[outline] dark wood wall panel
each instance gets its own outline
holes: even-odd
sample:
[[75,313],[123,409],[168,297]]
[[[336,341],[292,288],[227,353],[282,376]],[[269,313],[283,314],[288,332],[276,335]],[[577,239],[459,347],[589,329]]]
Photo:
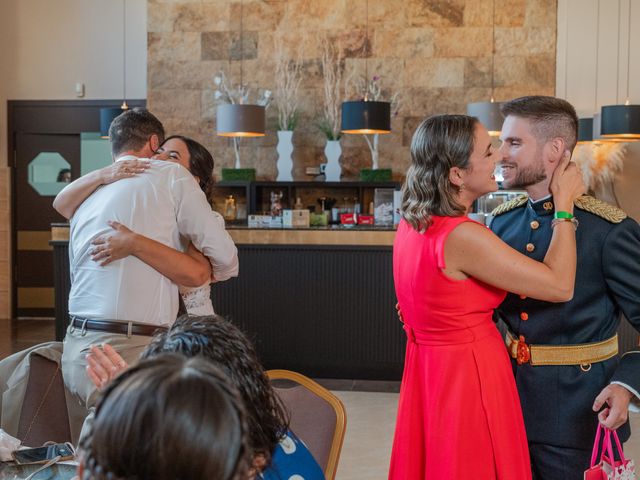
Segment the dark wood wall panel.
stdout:
[[68,303],[71,284],[70,278],[69,250],[67,241],[52,241],[53,251],[54,275],[55,301],[55,332],[57,341],[63,341],[69,321],[68,314]]
[[[8,156],[11,165],[11,218],[12,251],[10,271],[12,278],[12,318],[33,317],[50,317],[54,315],[53,300],[53,263],[51,251],[45,247],[52,222],[60,222],[65,219],[51,208],[54,197],[47,189],[36,190],[29,182],[30,163],[40,154],[46,152],[56,153],[69,164],[73,179],[80,175],[80,132],[99,131],[99,114],[102,107],[119,106],[120,100],[61,100],[37,101],[7,101],[8,115]],[[131,100],[130,106],[144,106],[145,100]],[[21,247],[19,237],[25,240],[36,240],[36,245],[29,241]],[[45,244],[43,248],[41,243],[43,239]]]

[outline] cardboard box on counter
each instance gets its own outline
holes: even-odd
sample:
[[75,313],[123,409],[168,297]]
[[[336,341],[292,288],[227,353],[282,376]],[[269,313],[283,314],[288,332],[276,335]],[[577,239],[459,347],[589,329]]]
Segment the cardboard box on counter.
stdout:
[[271,225],[271,215],[248,215],[248,228],[269,228]]
[[359,215],[358,218],[358,224],[361,225],[374,225],[374,216],[372,215]]
[[343,213],[341,214],[340,215],[340,223],[343,225],[354,225],[358,223],[358,218],[357,214],[351,213]]
[[284,227],[297,228],[308,228],[310,224],[310,212],[306,209],[296,210],[284,209],[282,217],[282,224]]

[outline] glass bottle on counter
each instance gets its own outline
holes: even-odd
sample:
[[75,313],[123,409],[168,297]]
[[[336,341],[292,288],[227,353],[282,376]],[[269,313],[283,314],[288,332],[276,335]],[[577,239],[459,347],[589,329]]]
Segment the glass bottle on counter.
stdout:
[[237,219],[237,208],[236,204],[235,199],[233,195],[229,195],[225,200],[225,204],[224,209],[223,218],[228,221],[232,221]]

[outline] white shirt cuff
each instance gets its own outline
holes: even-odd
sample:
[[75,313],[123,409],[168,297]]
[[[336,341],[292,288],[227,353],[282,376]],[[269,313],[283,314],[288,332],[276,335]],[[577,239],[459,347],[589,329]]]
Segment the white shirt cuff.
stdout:
[[618,381],[614,381],[610,384],[616,384],[622,386],[634,395],[631,399],[629,406],[629,411],[635,413],[640,412],[640,394],[634,389],[628,385],[622,382]]

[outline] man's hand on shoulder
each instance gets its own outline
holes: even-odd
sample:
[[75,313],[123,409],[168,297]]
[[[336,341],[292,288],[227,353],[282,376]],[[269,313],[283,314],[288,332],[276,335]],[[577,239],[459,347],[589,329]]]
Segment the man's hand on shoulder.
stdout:
[[610,384],[604,388],[596,398],[593,405],[593,410],[597,412],[604,406],[608,406],[598,414],[599,421],[606,427],[614,430],[620,427],[627,421],[630,401],[633,396],[632,392],[620,385],[616,384]]

